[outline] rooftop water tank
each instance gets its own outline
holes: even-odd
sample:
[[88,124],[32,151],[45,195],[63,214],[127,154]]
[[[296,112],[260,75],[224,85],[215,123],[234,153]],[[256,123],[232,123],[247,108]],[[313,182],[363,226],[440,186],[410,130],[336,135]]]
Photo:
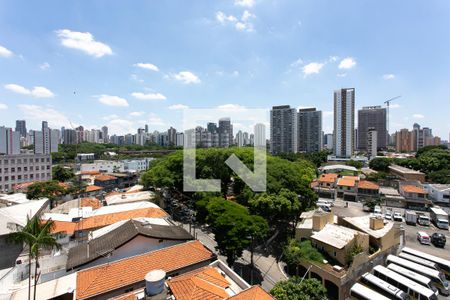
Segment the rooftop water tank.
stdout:
[[156,269],[158,270],[153,270],[147,273],[145,277],[145,281],[146,287],[145,285],[146,295],[148,296],[152,296],[160,294],[164,289],[164,285],[166,274],[166,272],[162,270]]

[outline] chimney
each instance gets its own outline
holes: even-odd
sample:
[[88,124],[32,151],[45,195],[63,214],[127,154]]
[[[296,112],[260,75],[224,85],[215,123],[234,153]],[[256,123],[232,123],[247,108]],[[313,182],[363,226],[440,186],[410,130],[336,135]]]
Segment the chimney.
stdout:
[[382,218],[374,217],[370,217],[370,229],[374,230],[378,230],[384,228],[384,220]]

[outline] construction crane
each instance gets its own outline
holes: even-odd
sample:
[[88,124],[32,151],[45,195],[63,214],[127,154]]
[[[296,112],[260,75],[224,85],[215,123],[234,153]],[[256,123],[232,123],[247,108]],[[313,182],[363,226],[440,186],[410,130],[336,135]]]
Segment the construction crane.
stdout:
[[401,97],[402,96],[396,96],[396,97],[389,99],[384,102],[386,104],[387,108],[387,132],[389,135],[389,112],[390,102],[391,102]]

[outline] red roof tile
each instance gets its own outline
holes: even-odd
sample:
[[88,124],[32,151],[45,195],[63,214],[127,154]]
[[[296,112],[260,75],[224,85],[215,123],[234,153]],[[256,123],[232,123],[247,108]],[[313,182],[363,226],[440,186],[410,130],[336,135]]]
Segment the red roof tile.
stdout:
[[319,182],[322,183],[335,183],[337,178],[338,178],[338,175],[333,173],[328,173],[326,174],[322,174],[319,179]]
[[77,275],[77,288],[76,295],[77,299],[83,299],[92,297],[123,287],[140,282],[144,281],[145,275],[150,271],[157,269],[161,269],[167,272],[172,272],[215,258],[214,254],[204,246],[199,241],[195,240],[159,250],[107,264],[80,271]]
[[97,175],[96,177],[95,175],[95,180],[98,181],[105,181],[116,180],[117,178],[117,177],[109,175]]
[[411,185],[405,185],[401,186],[401,188],[404,192],[411,193],[426,194],[425,190],[422,188],[417,186]]
[[236,295],[229,298],[227,299],[232,300],[273,300],[274,298],[260,287],[261,286],[252,286],[252,287]]
[[364,189],[368,189],[377,190],[379,189],[379,185],[376,184],[372,182],[365,180],[359,181],[358,188]]
[[88,192],[92,192],[100,190],[104,189],[103,188],[98,186],[92,185],[90,185],[86,187],[85,191]]

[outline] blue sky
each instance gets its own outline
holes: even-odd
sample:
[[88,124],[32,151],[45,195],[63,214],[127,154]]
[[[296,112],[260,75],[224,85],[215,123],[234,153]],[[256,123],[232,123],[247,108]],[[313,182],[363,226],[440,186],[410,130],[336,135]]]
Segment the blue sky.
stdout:
[[332,132],[332,90],[342,87],[356,87],[356,107],[383,104],[384,100],[401,95],[391,110],[391,129],[411,128],[414,122],[433,128],[433,133],[447,140],[450,130],[450,1],[285,1],[279,0],[161,1],[12,1],[0,1],[0,125],[13,126],[16,119],[27,119],[29,128],[38,128],[41,120],[47,120],[52,128],[82,124],[90,129],[108,125],[112,133],[134,132],[147,123],[151,130],[166,130],[169,126],[180,127],[183,107],[206,108],[224,107],[232,110],[240,106],[252,108],[268,108],[273,105],[288,104],[294,107],[316,107],[324,112],[324,132]]

